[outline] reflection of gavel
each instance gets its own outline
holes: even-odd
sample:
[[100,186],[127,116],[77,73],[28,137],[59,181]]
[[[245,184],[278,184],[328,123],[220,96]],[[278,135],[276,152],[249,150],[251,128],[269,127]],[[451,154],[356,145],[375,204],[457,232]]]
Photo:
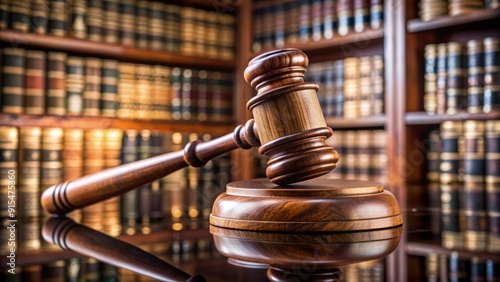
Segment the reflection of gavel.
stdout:
[[318,87],[315,83],[304,83],[305,68],[308,64],[308,57],[298,49],[285,49],[265,53],[253,59],[245,71],[245,78],[259,93],[248,102],[247,106],[252,112],[255,120],[250,120],[243,126],[238,126],[233,133],[205,143],[197,141],[189,143],[182,151],[174,152],[124,165],[50,187],[42,194],[42,207],[50,213],[66,213],[121,194],[189,165],[197,167],[203,166],[209,160],[221,154],[237,148],[249,149],[253,146],[260,146],[260,152],[269,157],[268,167],[266,173],[271,182],[283,185],[314,178],[327,173],[334,168],[339,156],[333,148],[326,145],[325,140],[332,134],[332,130],[327,127],[316,94]]

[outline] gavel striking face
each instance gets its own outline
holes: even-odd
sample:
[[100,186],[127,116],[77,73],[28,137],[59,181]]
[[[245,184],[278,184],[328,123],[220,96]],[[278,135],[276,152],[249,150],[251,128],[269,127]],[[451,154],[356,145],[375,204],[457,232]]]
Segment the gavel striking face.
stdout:
[[257,95],[248,102],[247,107],[252,111],[255,121],[251,120],[243,126],[238,126],[233,133],[205,143],[195,141],[187,144],[183,152],[174,152],[124,165],[53,186],[44,191],[42,198],[42,207],[50,213],[65,213],[119,195],[164,176],[188,165],[200,167],[209,160],[223,153],[238,148],[246,149],[262,144],[259,151],[270,158],[266,172],[269,179],[274,183],[281,185],[304,181],[327,173],[334,169],[338,158],[337,152],[331,147],[326,145],[325,141],[333,132],[326,125],[316,93],[318,87],[316,83],[304,83],[304,75],[308,61],[307,55],[297,49],[283,49],[262,54],[251,61],[245,72],[245,78],[258,91]]

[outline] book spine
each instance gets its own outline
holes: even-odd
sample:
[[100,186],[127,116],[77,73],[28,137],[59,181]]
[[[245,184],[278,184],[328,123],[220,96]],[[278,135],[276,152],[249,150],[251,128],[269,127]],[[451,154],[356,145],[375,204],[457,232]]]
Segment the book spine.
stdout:
[[323,6],[322,10],[323,30],[323,38],[325,39],[329,39],[333,38],[333,37],[336,32],[337,15],[336,10],[336,0],[323,0],[322,2]]
[[70,5],[69,26],[69,36],[76,38],[83,39],[87,39],[87,0],[72,0]]
[[462,127],[462,122],[446,121],[441,124],[441,129],[442,151],[440,155],[441,160],[440,169],[440,182],[443,184],[457,183],[459,180],[459,172],[461,165],[461,157],[460,152],[462,152],[461,143],[462,143],[461,138],[463,132]]
[[49,6],[48,29],[48,34],[56,36],[67,36],[68,7],[67,0],[49,0]]
[[119,63],[119,70],[118,93],[118,106],[117,117],[122,118],[133,118],[135,114],[134,104],[135,84],[135,65],[128,63]]
[[437,45],[433,44],[429,44],[425,46],[424,60],[425,58],[424,75],[424,110],[428,113],[432,114],[437,112],[437,107],[438,103],[437,98]]
[[181,113],[182,105],[182,72],[180,68],[174,68],[172,69],[171,78],[171,88],[172,92],[171,96],[172,98],[172,118],[175,120],[180,120],[182,117],[182,111]]
[[211,85],[212,87],[211,95],[212,103],[212,115],[211,113],[212,120],[218,122],[231,120],[232,118],[232,75],[231,73],[213,72],[211,73],[212,81]]
[[[209,161],[206,165],[201,168],[200,177],[200,186],[199,190],[201,191],[201,201],[200,208],[201,212],[202,220],[206,222],[210,215],[214,201],[218,195],[214,189],[213,181],[214,177],[214,165],[213,161]],[[213,137],[209,134],[205,134],[203,138],[204,141],[208,141]]]
[[264,25],[263,16],[264,12],[263,9],[255,9],[252,16],[253,22],[252,47],[252,51],[256,53],[260,52],[263,48],[263,43],[264,29],[265,29]]
[[426,154],[427,160],[427,165],[428,169],[427,172],[426,177],[429,182],[439,182],[440,178],[440,164],[441,160],[440,155],[442,151],[440,132],[438,129],[431,131],[428,136],[429,144],[429,149]]
[[362,32],[366,30],[370,24],[370,0],[353,0],[353,23],[354,31],[357,32]]
[[[275,31],[274,38],[274,45],[276,48],[280,48],[284,46],[285,40],[285,27],[286,25],[285,20],[286,22],[285,15],[285,4],[281,3],[282,4],[275,5],[274,8],[274,33]],[[314,0],[317,1],[319,0]]]
[[[17,178],[16,172],[18,167],[19,137],[18,129],[15,127],[0,126],[0,173],[5,176],[0,181],[0,185],[7,188],[0,190],[0,200],[2,200],[5,206],[3,207],[7,207],[7,202],[11,206],[18,206],[16,199],[9,198],[9,191],[16,192],[12,189],[9,189],[12,184],[12,178]],[[4,208],[0,212],[0,218],[8,218],[9,216],[8,208]],[[9,202],[13,201],[13,204],[9,203]],[[15,189],[15,186],[11,187]]]
[[66,129],[64,132],[63,149],[62,153],[63,169],[63,180],[66,181],[77,179],[83,176],[83,165],[84,143],[84,131],[81,129]]
[[347,130],[343,132],[342,138],[343,137],[342,141],[344,154],[343,167],[343,174],[346,179],[352,179],[356,177],[356,156],[357,152],[356,143],[356,135],[355,131],[351,130]]
[[335,91],[333,95],[334,95],[334,116],[339,117],[345,116],[344,115],[345,100],[344,91],[344,61],[342,60],[338,60],[333,64],[335,65],[334,76]]
[[32,20],[31,27],[31,32],[38,34],[46,34],[48,25],[48,13],[49,11],[48,0],[32,0],[31,5],[31,16],[32,14],[31,22]]
[[[83,171],[84,175],[87,175],[98,172],[103,170],[105,162],[104,157],[104,129],[91,129],[84,132],[84,156]],[[100,202],[81,209],[81,223],[92,228],[99,230],[103,229],[104,202]]]
[[3,84],[2,91],[2,112],[6,113],[19,114],[23,113],[23,103],[25,92],[25,68],[26,52],[24,49],[16,48],[3,48],[2,69],[2,80]]
[[355,147],[357,148],[355,161],[355,165],[356,175],[358,179],[363,180],[369,180],[371,176],[370,171],[371,161],[370,163],[371,148],[370,144],[371,138],[371,131],[367,130],[359,130],[355,132]]
[[[201,214],[201,209],[200,205],[201,195],[200,190],[201,180],[201,169],[194,167],[187,167],[187,178],[186,201],[186,213],[189,217],[190,225],[192,227],[196,226],[197,220]],[[192,133],[188,137],[190,142],[192,142],[200,139],[197,133]]]
[[299,41],[302,43],[308,42],[310,40],[312,27],[311,14],[311,5],[310,0],[300,0],[299,13]]
[[104,42],[109,43],[117,44],[119,41],[119,5],[118,0],[104,0],[103,3],[103,38]]
[[323,9],[322,0],[311,0],[311,36],[312,40],[317,41],[323,38],[323,19],[322,15]]
[[460,194],[459,191],[459,185],[447,184],[440,184],[441,204],[441,239],[442,245],[446,248],[450,249],[461,248],[463,244],[463,235],[460,228],[459,201]]
[[72,115],[81,115],[83,110],[83,95],[85,84],[85,63],[84,58],[80,57],[68,57],[66,68],[66,106],[67,114]]
[[[138,198],[139,196],[137,188],[128,192],[124,193],[121,197],[121,220],[124,230],[126,234],[134,234],[136,231],[137,225],[139,218],[139,205]],[[124,164],[133,162],[138,160],[138,153],[139,135],[137,131],[133,130],[128,130],[123,133],[122,152],[122,163]]]
[[122,0],[119,4],[120,13],[119,18],[119,36],[121,45],[128,46],[135,46],[135,22],[136,20],[134,8],[134,0]]
[[101,113],[101,76],[102,60],[97,58],[91,58],[87,57],[85,60],[85,84],[83,94],[83,105],[82,114],[88,116],[99,116]]
[[[123,135],[123,131],[119,129],[106,129],[104,132],[104,169],[120,166],[121,162],[121,150]],[[121,234],[120,208],[120,198],[118,195],[103,202],[103,212],[102,216],[103,226],[103,232],[114,237]]]
[[160,101],[160,107],[161,115],[162,119],[168,120],[172,119],[172,93],[171,76],[172,70],[170,67],[160,66],[159,69],[159,73],[156,74],[159,76],[159,86],[160,88],[157,93],[159,96],[158,100]]
[[0,30],[4,30],[8,29],[9,25],[9,1],[7,0],[4,0],[0,1]]
[[56,260],[46,263],[44,263],[43,266],[42,270],[43,282],[48,281],[65,281],[67,276],[66,269],[66,261],[64,260]]
[[[161,188],[161,179],[157,179],[151,183],[151,197],[150,218],[151,224],[154,225],[162,222],[165,217],[163,205],[164,200],[163,197],[164,197],[163,192]],[[152,156],[157,156],[163,153],[164,134],[160,132],[156,131],[151,131],[151,144]]]
[[[178,52],[180,49],[180,22],[181,18],[180,13],[181,7],[176,5],[172,5],[166,4],[164,7],[164,21],[165,25],[163,28],[164,32],[163,36],[165,41],[164,44],[165,50],[174,52]],[[217,25],[218,17],[216,13],[210,13],[206,23],[207,25],[206,33],[207,39],[211,39],[211,44],[208,46],[207,55],[212,58],[217,58]]]
[[338,29],[338,34],[343,36],[348,34],[352,31],[353,25],[353,0],[338,0],[337,3],[337,7]]
[[484,70],[485,74],[484,81],[484,103],[483,112],[489,112],[496,111],[500,109],[500,38],[487,37],[483,40],[484,48]]
[[372,110],[372,114],[378,115],[379,114],[383,114],[385,109],[384,102],[384,62],[383,57],[379,55],[371,56],[372,64],[372,69],[371,78],[373,90],[372,91],[373,100]]
[[[196,9],[193,20],[195,25],[198,26],[194,30],[194,55],[202,57],[206,57],[206,37],[205,39],[206,33],[206,12],[200,9]],[[226,51],[222,49],[222,54]],[[165,41],[164,36],[163,36],[162,40]],[[222,43],[226,43],[224,42],[220,41]],[[223,58],[223,56],[220,57]]]
[[463,45],[457,42],[450,42],[446,45],[448,49],[447,54],[447,85],[446,96],[447,98],[446,105],[447,103],[446,114],[455,114],[466,109],[467,105],[467,99],[465,87],[465,79],[466,71],[463,53]]
[[483,281],[487,281],[486,278],[486,261],[482,261],[482,260],[475,256],[471,258],[470,263],[470,281],[476,282]]
[[195,10],[194,8],[188,8],[183,8],[180,13],[181,17],[180,34],[181,52],[187,55],[194,55],[195,51],[195,35],[194,30],[197,28],[194,20]]
[[46,107],[46,113],[52,115],[64,115],[66,112],[66,68],[67,54],[63,53],[55,52],[48,52],[47,57],[47,77],[46,86],[47,90]]
[[9,14],[9,25],[12,30],[20,32],[30,32],[30,18],[31,12],[30,1],[26,0],[19,0],[15,1],[11,1],[10,5]]
[[485,121],[485,151],[486,170],[485,174],[486,186],[486,210],[488,218],[488,236],[487,251],[496,252],[500,251],[500,230],[499,226],[500,220],[500,142],[500,122],[497,120]]
[[[286,33],[285,36],[285,40],[286,44],[295,44],[299,42],[300,22],[295,20],[289,21],[286,19],[298,19],[300,16],[300,1],[293,1],[285,4],[286,9],[285,11],[286,15],[285,22],[286,23],[285,28]],[[256,19],[256,21],[258,20],[260,19]]]
[[59,183],[63,180],[62,156],[63,142],[63,130],[60,128],[43,128],[42,131],[41,160],[41,184],[43,188],[46,188]]
[[115,117],[117,113],[118,85],[118,75],[119,77],[118,68],[118,61],[112,60],[103,60],[101,72],[102,76],[101,80],[100,89],[101,96],[100,107],[101,115],[107,117]]
[[460,208],[461,226],[463,233],[463,247],[468,250],[475,251],[485,251],[487,238],[487,226],[488,220],[485,208],[485,186],[483,182],[476,183],[472,182],[464,182],[461,191],[462,202]]
[[137,47],[143,49],[148,48],[148,5],[149,1],[137,1],[135,7],[135,13],[136,11],[135,17],[136,21],[135,36],[135,42]]
[[373,29],[378,29],[383,27],[384,18],[384,14],[383,1],[381,0],[371,0],[370,3],[370,27]]
[[101,279],[100,266],[100,262],[94,258],[86,257],[88,258],[82,258],[82,276],[81,280],[83,281],[90,282],[97,282],[102,281]]
[[194,76],[197,75],[196,71],[189,69],[184,69],[182,73],[181,100],[181,115],[182,119],[186,120],[190,120],[194,117],[196,117],[196,113],[195,94],[194,88],[195,88]]
[[324,77],[324,86],[323,90],[325,94],[325,103],[323,111],[325,117],[329,117],[334,116],[335,105],[334,92],[335,94],[334,72],[334,66],[332,61],[328,62],[325,62]]
[[26,55],[26,62],[25,83],[24,112],[27,114],[45,114],[45,98],[46,66],[46,53],[42,51],[27,50]]
[[369,149],[370,159],[370,170],[369,174],[371,180],[376,181],[385,185],[387,182],[387,168],[388,164],[387,151],[386,147],[387,145],[387,133],[383,130],[372,130],[369,137],[370,139]]
[[[164,21],[163,17],[164,3],[156,2],[150,2],[149,6],[148,15],[149,19],[148,23],[149,47],[154,50],[164,50],[163,37],[163,31]],[[195,9],[191,8],[186,8],[185,14],[183,13],[182,26],[185,28],[183,32],[189,33],[190,44],[191,48],[188,53],[192,55],[194,54],[194,31],[196,27],[194,21],[194,17]]]
[[345,58],[344,61],[344,107],[343,112],[345,118],[359,117],[359,81],[360,73],[359,66],[360,62],[359,58]]
[[484,182],[485,170],[485,144],[484,139],[485,131],[484,122],[480,121],[472,121],[471,120],[463,122],[464,133],[463,131],[464,141],[463,168],[463,182]]
[[88,39],[92,41],[98,41],[98,42],[103,40],[102,36],[103,32],[104,13],[103,10],[103,1],[99,0],[87,0],[87,18],[86,16],[87,35]]
[[236,48],[235,44],[236,36],[235,27],[236,23],[236,19],[234,15],[228,13],[222,14],[222,20],[220,23],[217,41],[219,42],[220,53],[219,54],[220,58],[224,60],[231,60],[235,58],[235,52]]
[[34,218],[40,216],[40,208],[39,201],[41,170],[41,151],[42,143],[41,139],[42,133],[41,129],[37,127],[21,127],[19,133],[19,188],[19,207],[23,207],[20,212],[25,218]]
[[373,114],[374,97],[372,79],[372,70],[373,72],[372,57],[360,57],[359,60],[359,116],[369,116]]
[[135,92],[132,97],[133,103],[134,113],[134,117],[141,119],[147,119],[151,117],[151,88],[151,82],[150,66],[141,64],[135,66]]
[[468,273],[467,272],[468,268],[467,265],[467,261],[460,257],[458,253],[454,251],[453,251],[450,256],[448,262],[448,275],[449,281],[469,281]]
[[467,108],[468,112],[473,113],[477,113],[482,112],[484,103],[484,50],[482,41],[478,40],[469,40],[467,43]]
[[446,90],[447,84],[447,51],[448,51],[446,43],[442,43],[437,45],[437,60],[436,64],[437,72],[437,84],[436,99],[437,103],[436,107],[436,111],[438,114],[442,114],[446,112],[447,102]]
[[202,121],[206,121],[210,114],[208,105],[209,101],[208,92],[209,85],[208,84],[208,74],[206,70],[201,70],[196,73],[198,74],[197,81],[197,97],[197,120]]

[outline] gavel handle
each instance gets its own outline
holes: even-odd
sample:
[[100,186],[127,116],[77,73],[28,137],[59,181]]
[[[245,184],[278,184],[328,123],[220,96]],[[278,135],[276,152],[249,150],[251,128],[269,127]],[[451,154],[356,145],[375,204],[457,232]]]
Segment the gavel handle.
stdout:
[[64,214],[76,209],[84,207],[122,194],[140,186],[158,179],[187,166],[201,167],[214,157],[238,148],[248,149],[254,146],[260,146],[256,128],[253,118],[243,126],[239,125],[232,133],[207,142],[195,141],[188,143],[182,151],[173,152],[146,159],[112,168],[74,180],[58,184],[50,187],[43,192],[41,199],[41,205],[47,212],[60,214]]
[[65,250],[70,250],[82,255],[87,256],[117,267],[127,269],[152,278],[158,281],[173,281],[202,282],[206,281],[204,277],[199,275],[192,276],[149,253],[135,246],[104,234],[85,226],[78,224],[67,218],[63,217],[61,218],[54,217],[48,219],[44,224],[42,230],[42,235],[46,241],[56,245]]

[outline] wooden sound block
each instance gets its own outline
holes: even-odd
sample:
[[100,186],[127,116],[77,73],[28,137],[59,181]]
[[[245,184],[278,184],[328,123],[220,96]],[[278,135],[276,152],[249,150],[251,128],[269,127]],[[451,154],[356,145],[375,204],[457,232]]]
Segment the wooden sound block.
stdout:
[[210,224],[220,227],[242,230],[265,231],[310,232],[327,232],[364,231],[394,227],[404,224],[398,202],[392,193],[385,191],[381,184],[371,181],[349,180],[340,180],[324,178],[316,178],[311,180],[285,186],[279,186],[272,183],[267,179],[256,179],[229,183],[226,188],[226,192],[222,194],[215,200],[210,218]]

